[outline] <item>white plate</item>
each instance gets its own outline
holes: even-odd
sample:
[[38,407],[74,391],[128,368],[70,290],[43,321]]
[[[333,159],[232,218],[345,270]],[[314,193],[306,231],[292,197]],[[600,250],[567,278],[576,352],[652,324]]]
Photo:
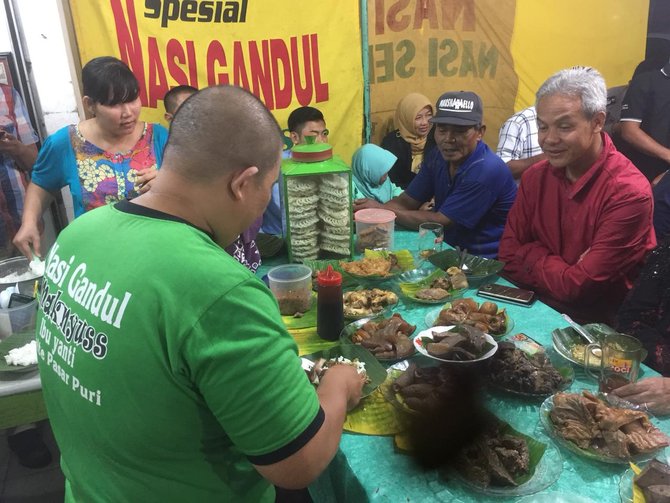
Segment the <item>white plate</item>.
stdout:
[[416,335],[413,339],[413,343],[418,352],[430,358],[440,361],[458,364],[469,364],[478,362],[489,358],[495,354],[498,348],[498,344],[492,336],[485,333],[486,341],[493,346],[492,348],[479,358],[471,360],[453,360],[440,358],[429,354],[423,345],[421,338],[426,338],[433,339],[432,332],[443,333],[453,328],[456,326],[436,326],[423,331]]
[[[426,315],[424,319],[424,323],[428,328],[432,327],[437,320],[441,311],[446,308],[451,306],[451,302],[448,302],[441,307],[430,310]],[[514,323],[507,312],[505,310],[506,322],[506,329],[504,333],[499,334],[492,336],[497,339],[500,339],[507,335],[511,333],[514,327]],[[499,308],[499,313],[501,310]]]

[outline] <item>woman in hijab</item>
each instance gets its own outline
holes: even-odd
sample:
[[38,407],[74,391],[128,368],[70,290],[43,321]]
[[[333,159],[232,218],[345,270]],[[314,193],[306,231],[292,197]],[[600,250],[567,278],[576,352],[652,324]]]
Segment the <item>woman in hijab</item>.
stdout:
[[383,204],[401,193],[402,189],[393,184],[388,178],[388,172],[397,160],[397,156],[386,150],[373,144],[365,144],[354,153],[352,160],[352,168],[354,184],[354,199],[366,198],[375,200]]
[[423,159],[423,153],[431,127],[430,120],[434,113],[433,105],[427,97],[418,93],[410,93],[401,100],[396,109],[394,123],[397,129],[386,135],[382,141],[381,147],[394,154],[398,159],[389,172],[390,180],[403,189],[406,188],[419,170],[420,164]]

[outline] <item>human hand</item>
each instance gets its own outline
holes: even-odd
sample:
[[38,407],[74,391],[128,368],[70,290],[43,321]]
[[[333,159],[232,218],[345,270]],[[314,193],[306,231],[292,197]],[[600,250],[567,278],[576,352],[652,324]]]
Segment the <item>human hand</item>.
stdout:
[[433,211],[435,206],[434,202],[434,198],[431,199],[431,200],[427,202],[422,204],[419,209],[419,210],[424,211]]
[[22,143],[13,135],[5,131],[0,128],[0,153],[8,155],[14,157],[17,153],[18,148],[22,147]]
[[330,384],[331,386],[334,384],[340,389],[344,388],[347,399],[347,411],[349,411],[358,405],[361,398],[362,390],[366,380],[366,374],[359,374],[354,366],[345,364],[339,364],[329,367],[321,379],[321,386]]
[[158,173],[157,167],[150,167],[138,171],[138,176],[137,176],[135,184],[139,193],[143,194],[150,190],[153,181],[156,177]]
[[14,244],[29,261],[32,261],[34,255],[42,259],[41,250],[40,223],[42,223],[40,219],[40,222],[34,223],[30,223],[24,222],[17,232],[13,240]]
[[383,206],[382,204],[374,200],[366,198],[361,198],[363,199],[358,199],[354,200],[353,204],[354,208],[354,212],[362,209],[375,208],[382,208]]
[[644,409],[657,415],[665,415],[670,414],[670,378],[658,377],[652,377],[640,380],[636,383],[626,385],[612,391],[613,394],[632,403],[642,405]]

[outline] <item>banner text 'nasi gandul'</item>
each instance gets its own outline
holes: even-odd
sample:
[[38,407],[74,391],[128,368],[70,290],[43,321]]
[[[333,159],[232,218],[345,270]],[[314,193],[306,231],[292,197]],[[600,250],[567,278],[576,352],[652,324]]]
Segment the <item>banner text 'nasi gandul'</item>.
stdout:
[[[220,84],[234,84],[248,89],[261,99],[270,110],[288,108],[295,97],[300,105],[329,101],[329,84],[322,80],[319,57],[319,41],[317,33],[297,34],[286,39],[276,38],[245,41],[213,38],[204,43],[184,36],[177,38],[174,34],[197,33],[202,37],[202,28],[215,33],[225,33],[227,26],[254,23],[249,14],[249,0],[226,1],[222,0],[145,0],[143,10],[136,12],[133,0],[110,0],[121,58],[128,64],[140,82],[142,106],[155,108],[158,100],[175,84],[188,84],[197,88]],[[149,30],[138,30],[138,15],[143,17],[142,24],[157,23]],[[206,82],[199,81],[204,64]],[[144,34],[157,32],[162,36],[148,36]]]

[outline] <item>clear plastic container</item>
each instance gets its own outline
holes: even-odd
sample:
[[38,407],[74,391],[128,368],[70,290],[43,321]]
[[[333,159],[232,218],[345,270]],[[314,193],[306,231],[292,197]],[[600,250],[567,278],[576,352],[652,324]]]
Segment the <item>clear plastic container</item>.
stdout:
[[299,312],[303,313],[307,311],[311,308],[312,300],[312,272],[310,268],[306,266],[298,264],[288,264],[279,266],[271,269],[268,273],[269,286],[278,302],[281,314],[291,316]]
[[[35,296],[41,277],[31,273],[28,260],[24,257],[16,257],[0,261],[0,293],[10,287],[18,285],[19,293],[31,297]],[[20,303],[13,303],[11,308],[0,309],[0,340],[3,340],[18,332],[35,331],[35,323],[38,304],[36,298],[32,301],[24,304]],[[28,278],[21,281],[11,281],[6,278],[14,278],[18,276]]]
[[[20,256],[0,261],[0,292],[11,286],[18,285],[19,293],[31,296],[35,296],[36,286],[34,285],[41,283],[41,276],[35,275],[30,269],[29,265],[30,263],[27,258]],[[26,278],[21,281],[13,280],[16,276]]]
[[394,239],[394,228],[396,216],[393,211],[382,209],[364,209],[356,212],[354,216],[356,228],[357,241],[356,248],[357,252],[361,253],[366,249],[393,249]]
[[34,336],[35,329],[36,317],[38,304],[36,298],[27,304],[19,304],[6,309],[0,309],[0,340],[6,339],[12,335],[21,332],[27,332],[32,331]]

